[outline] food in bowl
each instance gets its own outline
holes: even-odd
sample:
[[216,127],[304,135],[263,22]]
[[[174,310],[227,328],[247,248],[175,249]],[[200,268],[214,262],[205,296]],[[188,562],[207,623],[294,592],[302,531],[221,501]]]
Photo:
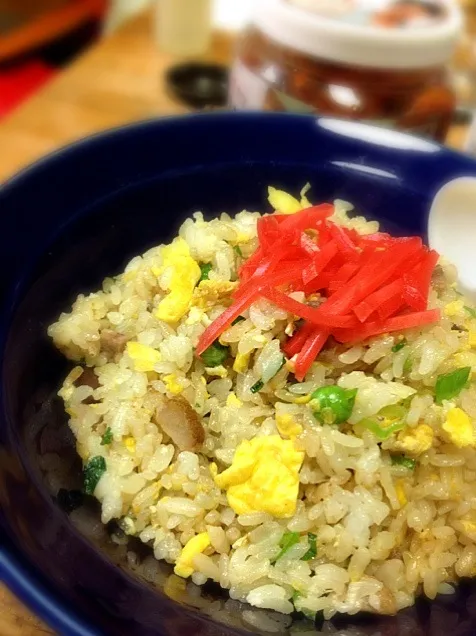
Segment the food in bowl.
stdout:
[[455,268],[423,245],[419,237],[393,237],[379,230],[378,223],[348,214],[352,207],[343,202],[311,206],[304,189],[299,199],[270,187],[271,214],[243,212],[206,221],[199,212],[185,222],[171,244],[158,246],[133,259],[122,274],[105,280],[101,291],[77,298],[71,310],[48,329],[54,344],[75,363],[60,391],[84,466],[84,490],[99,499],[104,524],[117,519],[123,531],[151,546],[156,557],[174,564],[174,576],[200,584],[212,579],[228,590],[231,597],[261,608],[326,616],[363,611],[391,614],[414,603],[416,595],[452,594],[458,578],[476,575],[476,516],[473,511],[476,479],[476,390],[470,380],[476,361],[476,308],[457,292]]

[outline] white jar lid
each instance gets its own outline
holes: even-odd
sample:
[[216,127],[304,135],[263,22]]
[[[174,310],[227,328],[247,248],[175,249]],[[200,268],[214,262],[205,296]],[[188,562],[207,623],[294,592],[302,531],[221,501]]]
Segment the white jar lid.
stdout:
[[[357,2],[353,0],[261,0],[256,2],[251,22],[263,33],[277,43],[311,57],[356,66],[386,69],[420,69],[445,64],[451,57],[462,28],[461,12],[455,0],[437,0],[422,2],[415,0],[361,0]],[[389,25],[382,26],[375,17],[396,6],[401,8],[402,4],[406,6],[425,7],[432,6],[441,10],[437,18],[409,20],[407,24]]]

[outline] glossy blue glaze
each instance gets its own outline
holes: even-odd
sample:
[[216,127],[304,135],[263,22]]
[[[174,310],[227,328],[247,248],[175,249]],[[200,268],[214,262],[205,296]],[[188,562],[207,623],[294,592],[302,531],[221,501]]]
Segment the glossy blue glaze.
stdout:
[[[67,363],[53,350],[45,335],[46,326],[82,291],[95,289],[103,278],[118,271],[131,256],[172,236],[184,218],[199,208],[211,216],[225,210],[264,209],[268,183],[295,191],[310,181],[314,200],[348,199],[392,232],[424,234],[430,201],[443,182],[455,177],[476,174],[476,163],[430,142],[358,124],[288,115],[250,114],[213,114],[145,123],[101,135],[79,143],[45,159],[3,186],[0,192],[0,297],[4,298],[0,322],[0,578],[60,633],[69,636],[94,636],[104,634],[144,636],[194,634],[209,636],[261,632],[246,621],[246,608],[228,600],[215,589],[206,588],[200,598],[193,586],[164,595],[163,586],[171,570],[161,564],[157,573],[158,591],[140,580],[132,570],[113,565],[124,562],[123,549],[112,543],[104,530],[87,539],[72,525],[77,511],[70,518],[58,506],[54,496],[58,487],[80,488],[80,470],[61,404],[54,396]],[[462,586],[457,596],[428,603],[423,602],[391,619],[342,619],[338,624],[342,630],[358,622],[362,634],[386,633],[436,636],[450,630],[462,636],[476,633],[476,597],[472,586]],[[40,455],[47,453],[61,455],[63,473],[50,493]],[[99,529],[96,507],[89,501],[84,510]],[[295,619],[293,633],[309,630],[310,624]],[[289,623],[284,623],[279,634],[289,633]]]

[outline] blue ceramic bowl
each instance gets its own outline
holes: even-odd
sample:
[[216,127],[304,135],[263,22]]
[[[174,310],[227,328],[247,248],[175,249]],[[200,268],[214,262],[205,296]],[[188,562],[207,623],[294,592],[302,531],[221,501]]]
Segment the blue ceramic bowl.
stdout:
[[[244,208],[264,209],[268,183],[296,192],[310,181],[314,200],[341,198],[354,202],[365,215],[379,219],[389,231],[425,234],[428,206],[437,189],[450,178],[476,173],[475,162],[432,143],[393,132],[335,120],[282,115],[243,115],[219,114],[144,123],[91,138],[50,156],[8,183],[0,191],[0,295],[4,301],[0,321],[0,579],[62,635],[79,636],[106,634],[143,636],[195,634],[206,636],[251,633],[297,634],[311,631],[312,625],[301,617],[274,616],[234,602],[211,586],[200,590],[190,583],[183,590],[166,583],[171,568],[147,559],[147,549],[138,549],[136,559],[146,560],[147,568],[139,576],[136,562],[127,559],[127,547],[113,542],[114,528],[102,529],[94,500],[71,512],[74,504],[58,490],[81,488],[80,469],[61,403],[54,397],[67,364],[46,339],[46,328],[80,291],[96,289],[105,276],[118,272],[131,256],[172,237],[185,217],[199,209],[212,216],[222,211],[236,212]],[[476,593],[470,584],[461,584],[458,595],[424,602],[390,619],[361,617],[335,619],[332,625],[341,634],[437,635],[451,632],[460,636],[476,633]],[[155,582],[155,588],[142,578],[145,571]]]

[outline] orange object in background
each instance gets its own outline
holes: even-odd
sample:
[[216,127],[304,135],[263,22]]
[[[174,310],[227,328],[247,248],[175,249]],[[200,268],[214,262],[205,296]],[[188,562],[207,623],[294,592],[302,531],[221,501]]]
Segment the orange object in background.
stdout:
[[90,20],[99,19],[103,16],[108,4],[108,0],[45,0],[41,2],[32,0],[0,0],[0,63],[22,55],[47,44],[74,30]]
[[107,7],[107,0],[9,0],[0,0],[0,118],[8,114],[50,80],[56,73],[56,59],[57,55],[51,55],[51,49],[56,46],[62,57],[71,57],[71,52],[85,45],[94,34],[94,29],[88,29],[88,25],[99,24]]

